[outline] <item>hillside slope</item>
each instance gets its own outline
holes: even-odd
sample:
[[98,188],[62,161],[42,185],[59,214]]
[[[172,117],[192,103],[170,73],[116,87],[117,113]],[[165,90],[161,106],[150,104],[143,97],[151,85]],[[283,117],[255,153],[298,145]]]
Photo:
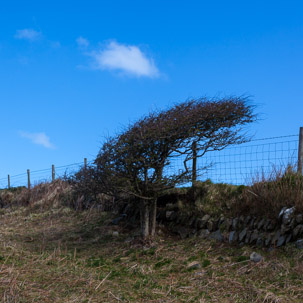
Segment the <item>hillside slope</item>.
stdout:
[[172,235],[162,226],[154,243],[143,246],[138,237],[138,230],[132,229],[125,223],[118,225],[111,224],[113,215],[96,209],[79,212],[58,205],[57,207],[20,207],[1,209],[0,223],[0,294],[1,302],[9,303],[36,302],[185,302],[303,302],[303,253],[291,245],[269,252],[257,250],[264,257],[260,263],[253,263],[248,259],[254,248],[243,246],[241,248],[198,238],[192,238],[181,240]]

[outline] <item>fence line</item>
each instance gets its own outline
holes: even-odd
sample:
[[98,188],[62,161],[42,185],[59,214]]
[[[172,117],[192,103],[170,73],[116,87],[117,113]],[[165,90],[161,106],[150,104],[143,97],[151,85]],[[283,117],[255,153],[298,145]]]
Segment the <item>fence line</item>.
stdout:
[[206,172],[204,177],[211,179],[216,182],[230,183],[235,184],[248,184],[253,178],[269,177],[273,170],[285,170],[289,164],[296,169],[297,164],[298,144],[298,140],[293,140],[289,141],[282,141],[266,144],[241,146],[224,150],[221,152],[210,154],[200,162],[205,165],[211,162],[214,165]]
[[[57,166],[53,165],[49,168],[31,171],[29,169],[27,172],[14,175],[9,175],[6,177],[0,179],[0,188],[5,188],[21,186],[26,186],[28,187],[43,182],[48,182],[53,181],[57,178],[61,178],[66,175],[67,176],[71,175],[78,171],[81,168],[93,163],[93,161],[87,161],[87,158],[84,158],[84,161],[61,166]],[[28,178],[31,180],[28,183]]]
[[[303,158],[303,139],[297,135],[288,135],[284,136],[256,139],[252,140],[246,143],[241,144],[228,147],[220,151],[214,151],[208,152],[202,157],[197,159],[197,171],[199,174],[196,178],[200,181],[205,181],[207,178],[216,183],[227,183],[237,185],[244,184],[248,185],[254,180],[263,177],[268,178],[273,171],[285,170],[290,165],[301,173],[303,169],[298,166],[298,153]],[[171,165],[164,171],[167,175],[171,174],[175,171],[184,171],[183,156],[171,160]],[[298,151],[299,141],[301,142],[302,148],[300,152]],[[191,163],[187,163],[188,168],[192,169]],[[300,131],[303,135],[303,128],[300,128]],[[262,141],[262,143],[256,143]]]
[[[299,172],[302,173],[303,152],[303,129],[301,126],[300,131],[300,135],[291,135],[267,138],[255,139],[243,144],[228,147],[220,151],[213,151],[206,153],[203,157],[199,157],[191,163],[187,163],[190,169],[195,168],[193,174],[193,179],[187,181],[203,181],[210,178],[214,183],[245,184],[249,184],[253,178],[257,178],[260,174],[266,177],[270,175],[273,170],[286,169],[289,164]],[[83,162],[76,163],[55,167],[32,171],[11,176],[9,174],[7,178],[0,178],[0,188],[23,186],[27,184],[29,187],[38,183],[48,181],[52,181],[65,175],[70,175],[76,172],[81,168],[93,163],[85,158]],[[172,159],[170,165],[165,170],[166,175],[172,174],[180,170],[184,170],[184,166],[182,157],[177,157]],[[260,144],[255,143],[262,141]]]

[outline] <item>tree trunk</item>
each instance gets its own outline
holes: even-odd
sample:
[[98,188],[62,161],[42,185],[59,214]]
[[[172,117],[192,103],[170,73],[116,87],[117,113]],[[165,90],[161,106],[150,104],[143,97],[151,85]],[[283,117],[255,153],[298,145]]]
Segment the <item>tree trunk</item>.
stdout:
[[154,237],[156,229],[156,225],[157,205],[157,199],[155,198],[154,200],[150,201],[141,201],[140,214],[141,231],[143,239],[147,239],[149,237]]
[[155,198],[151,203],[150,210],[150,214],[149,221],[150,219],[149,226],[149,232],[151,237],[154,237],[156,229],[156,224],[157,206],[157,198]]
[[143,201],[142,204],[142,208],[141,217],[142,215],[141,223],[141,227],[142,235],[143,239],[149,238],[148,237],[150,232],[149,227],[149,218],[150,220],[149,215],[150,217],[149,210],[149,206],[147,201]]
[[144,214],[144,202],[142,201],[138,201],[140,209],[140,221],[141,233],[143,236],[143,230]]

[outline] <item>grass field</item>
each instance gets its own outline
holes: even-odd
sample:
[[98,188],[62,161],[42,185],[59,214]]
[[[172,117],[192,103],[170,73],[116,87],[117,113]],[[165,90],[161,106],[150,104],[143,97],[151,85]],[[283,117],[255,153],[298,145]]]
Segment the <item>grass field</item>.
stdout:
[[0,298],[4,303],[28,302],[182,302],[303,302],[303,250],[298,250],[291,246],[269,252],[257,250],[264,258],[260,263],[249,262],[249,256],[254,249],[250,247],[234,247],[229,245],[196,238],[181,240],[163,230],[153,243],[143,247],[136,235],[138,231],[129,229],[124,226],[114,226],[110,224],[112,215],[94,210],[81,212],[76,212],[68,208],[33,209],[20,207],[13,209],[1,209],[0,222]]

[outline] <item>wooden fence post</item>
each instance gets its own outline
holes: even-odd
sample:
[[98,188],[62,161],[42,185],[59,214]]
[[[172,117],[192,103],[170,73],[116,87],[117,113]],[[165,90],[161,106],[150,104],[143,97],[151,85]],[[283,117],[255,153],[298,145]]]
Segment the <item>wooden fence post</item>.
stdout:
[[31,187],[30,178],[30,171],[31,170],[27,169],[28,183],[28,187],[29,191]]
[[8,189],[10,189],[10,175],[8,173]]
[[195,183],[197,178],[197,143],[195,142],[193,142],[192,147],[193,156],[192,169],[192,185],[193,187]]
[[301,176],[302,174],[303,157],[303,127],[300,127],[299,138],[298,156],[298,162],[297,171]]
[[52,182],[56,181],[55,180],[55,167],[56,166],[52,165]]
[[86,171],[87,167],[87,158],[84,158],[84,168]]

